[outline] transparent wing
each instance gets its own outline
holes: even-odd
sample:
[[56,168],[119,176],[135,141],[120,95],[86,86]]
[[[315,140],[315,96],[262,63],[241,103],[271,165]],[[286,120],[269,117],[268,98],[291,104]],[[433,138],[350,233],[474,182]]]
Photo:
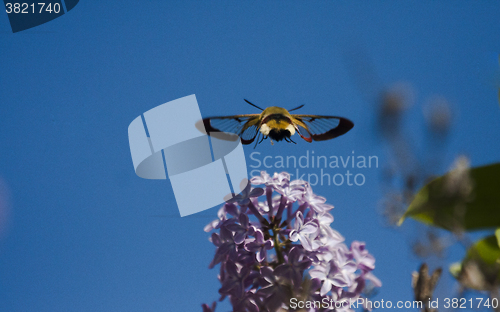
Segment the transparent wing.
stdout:
[[291,116],[295,119],[296,124],[299,128],[299,132],[304,139],[310,142],[311,140],[320,141],[332,139],[344,134],[353,128],[354,124],[348,119],[342,117],[330,116],[307,115],[295,114]]
[[243,144],[249,144],[253,142],[258,132],[260,114],[249,114],[245,115],[240,115],[219,117],[215,117],[207,118],[203,119],[203,123],[207,132],[207,133],[214,132],[224,132],[237,134],[241,139]]

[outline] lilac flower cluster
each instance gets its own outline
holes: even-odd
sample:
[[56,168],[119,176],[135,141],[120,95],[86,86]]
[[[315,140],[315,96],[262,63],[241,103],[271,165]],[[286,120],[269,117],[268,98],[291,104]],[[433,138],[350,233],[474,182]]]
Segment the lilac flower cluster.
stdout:
[[[349,248],[343,243],[344,239],[339,233],[330,227],[334,217],[328,212],[334,207],[326,203],[326,199],[313,193],[311,186],[305,181],[299,180],[290,181],[290,175],[285,172],[271,176],[262,170],[261,176],[252,178],[243,192],[227,202],[218,212],[218,218],[205,227],[206,233],[216,229],[219,233],[212,233],[210,241],[218,248],[209,267],[220,264],[220,300],[228,297],[235,312],[282,311],[295,311],[290,305],[290,300],[294,298],[301,301],[323,300],[327,298],[328,302],[346,302],[359,298],[367,285],[380,287],[381,283],[371,272],[374,268],[375,259],[365,248],[365,243],[354,241]],[[210,306],[203,304],[203,312],[214,312],[215,303]],[[328,307],[320,307],[300,311],[333,311]],[[348,304],[340,305],[334,311],[351,311]],[[250,184],[265,186],[252,188]],[[265,199],[259,202],[261,196]],[[279,194],[273,197],[274,192]]]

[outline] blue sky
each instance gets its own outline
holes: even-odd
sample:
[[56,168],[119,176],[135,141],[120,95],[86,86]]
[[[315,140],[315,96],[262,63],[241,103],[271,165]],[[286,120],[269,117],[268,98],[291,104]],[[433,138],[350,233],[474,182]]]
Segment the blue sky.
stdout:
[[[201,311],[200,304],[218,299],[217,269],[207,269],[215,251],[202,227],[216,217],[217,207],[189,217],[180,218],[169,181],[144,180],[134,175],[126,129],[135,117],[159,104],[195,93],[203,116],[259,112],[244,102],[245,98],[262,107],[275,105],[290,108],[305,104],[302,113],[344,116],[354,121],[355,127],[347,134],[332,141],[294,144],[264,142],[254,150],[264,155],[303,155],[308,150],[318,155],[377,155],[381,166],[363,171],[367,182],[362,186],[317,186],[313,189],[335,206],[333,227],[346,236],[346,241],[363,240],[377,260],[375,274],[384,282],[377,298],[387,300],[411,300],[410,274],[421,262],[409,251],[409,235],[384,227],[378,208],[383,195],[380,179],[388,154],[374,132],[375,119],[374,94],[367,91],[403,81],[411,84],[416,91],[416,99],[407,116],[408,140],[422,146],[426,139],[422,124],[422,108],[426,100],[438,95],[446,97],[454,111],[453,127],[439,173],[447,171],[457,153],[469,156],[473,165],[482,165],[500,160],[500,110],[495,85],[498,81],[500,42],[500,4],[496,1],[404,1],[371,2],[349,1],[249,1],[245,2],[149,1],[116,3],[81,1],[70,13],[38,27],[12,34],[6,14],[0,14],[0,177],[9,200],[8,219],[0,222],[4,228],[0,233],[0,311]],[[371,65],[376,77],[373,85],[359,85],[356,70],[361,58]],[[438,289],[441,295],[451,297],[452,280],[445,276]],[[459,260],[462,250],[452,250],[443,263]],[[245,146],[248,165],[253,149]],[[229,311],[229,306],[223,303],[218,311]]]

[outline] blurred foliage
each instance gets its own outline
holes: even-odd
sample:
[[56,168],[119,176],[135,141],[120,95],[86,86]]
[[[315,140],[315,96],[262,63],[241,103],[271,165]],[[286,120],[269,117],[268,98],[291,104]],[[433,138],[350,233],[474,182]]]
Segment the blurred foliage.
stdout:
[[456,168],[447,174],[435,179],[423,187],[415,196],[401,220],[400,225],[407,216],[429,225],[440,227],[455,232],[481,229],[493,227],[500,227],[500,163],[469,169],[467,164],[458,163]]
[[[462,261],[449,268],[463,289],[471,289],[487,291],[490,298],[500,298],[500,278],[499,274],[500,252],[498,241],[500,230],[496,231],[496,236],[488,236],[472,244],[468,232],[479,229],[500,227],[500,163],[470,169],[468,157],[456,155],[452,170],[443,176],[436,176],[446,165],[444,161],[448,139],[452,133],[455,114],[452,105],[441,95],[426,98],[421,104],[417,99],[416,92],[410,83],[399,82],[388,87],[384,86],[367,54],[361,49],[351,51],[346,58],[353,71],[355,82],[361,93],[369,101],[376,101],[376,130],[383,147],[387,148],[388,161],[383,171],[383,188],[385,197],[381,204],[382,213],[388,226],[400,225],[408,217],[419,221],[418,235],[414,238],[413,251],[419,257],[426,258],[432,255],[444,256],[447,248],[455,244],[463,245],[467,251]],[[414,273],[413,286],[416,301],[425,297],[430,297],[440,275],[429,278],[427,265],[423,265],[418,273]],[[497,97],[500,103],[500,87]],[[417,108],[422,108],[420,117]],[[424,133],[423,140],[421,135],[420,130]],[[430,311],[426,306],[423,311]]]
[[[460,284],[462,290],[469,289],[487,291],[491,298],[497,298],[499,293],[500,279],[500,249],[497,238],[500,234],[500,229],[495,236],[488,236],[473,244],[469,242],[467,232],[481,229],[500,228],[500,163],[483,166],[470,169],[468,157],[457,155],[451,171],[437,178],[434,174],[443,166],[444,152],[453,122],[453,113],[450,105],[443,97],[437,96],[430,99],[423,106],[424,128],[427,134],[423,143],[419,142],[405,126],[405,120],[415,99],[415,94],[410,85],[399,83],[381,93],[378,110],[377,132],[387,144],[389,155],[389,162],[384,174],[386,197],[383,203],[383,213],[389,225],[401,225],[406,218],[412,218],[427,226],[424,234],[420,233],[413,245],[414,253],[423,258],[433,255],[443,256],[446,248],[456,243],[460,243],[468,250],[462,262],[450,265],[450,271]],[[416,301],[431,297],[439,275],[427,276],[427,265],[421,267],[420,272],[414,272],[413,287]],[[439,234],[438,229],[444,229],[450,231],[448,237]],[[428,307],[423,307],[423,311],[433,311]],[[440,272],[439,268],[434,272]]]
[[414,296],[415,300],[425,303],[423,309],[426,312],[432,312],[436,310],[429,308],[428,304],[432,299],[432,295],[439,279],[442,273],[442,269],[440,268],[436,269],[430,276],[428,273],[428,267],[426,263],[425,263],[420,266],[419,271],[412,274],[412,287],[414,290]]
[[499,238],[500,230],[496,230],[496,235],[492,235],[477,241],[474,245],[470,247],[464,259],[459,263],[455,263],[450,266],[450,272],[464,287],[477,290],[491,291],[498,287],[500,280],[500,255]]

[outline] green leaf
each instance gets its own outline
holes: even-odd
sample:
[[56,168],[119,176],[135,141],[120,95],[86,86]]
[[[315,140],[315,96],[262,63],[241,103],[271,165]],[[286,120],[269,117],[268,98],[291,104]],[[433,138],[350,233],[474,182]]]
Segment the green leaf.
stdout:
[[452,264],[449,269],[451,274],[464,286],[470,288],[478,290],[489,290],[498,285],[500,281],[500,249],[497,235],[491,235],[475,243],[467,252],[466,256],[462,262]]
[[424,223],[452,231],[463,230],[474,230],[495,227],[500,227],[500,163],[469,169],[467,170],[455,170],[435,179],[423,187],[416,195],[399,223],[400,224],[408,217]]

